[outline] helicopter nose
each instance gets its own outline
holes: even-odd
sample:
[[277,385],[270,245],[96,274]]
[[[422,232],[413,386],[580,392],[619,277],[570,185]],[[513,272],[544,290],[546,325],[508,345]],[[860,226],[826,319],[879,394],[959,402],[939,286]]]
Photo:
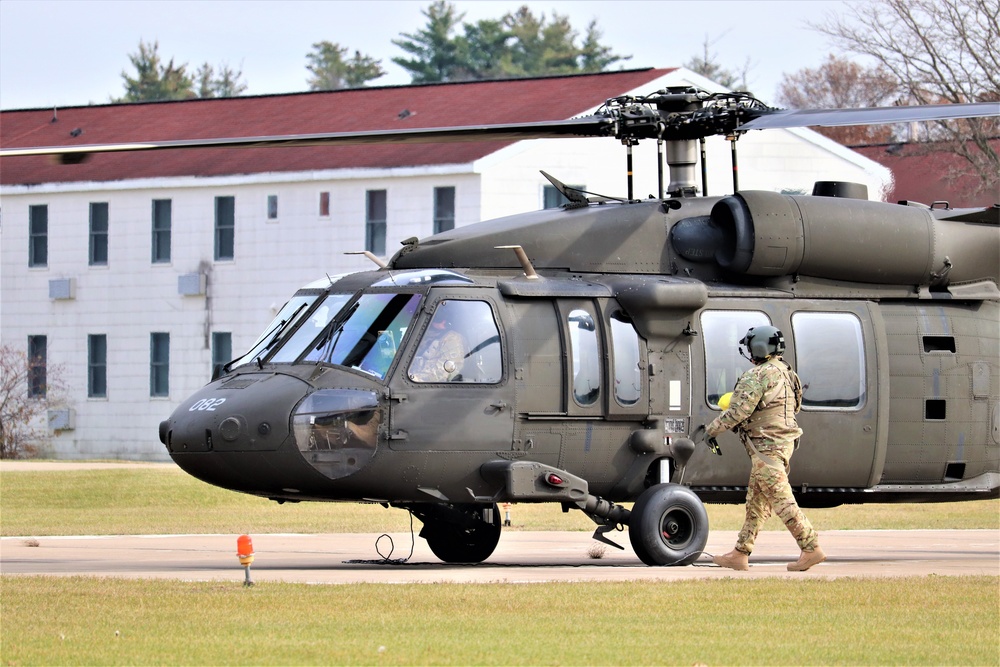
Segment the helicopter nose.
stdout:
[[228,380],[210,384],[179,406],[168,420],[160,424],[159,434],[161,440],[171,454],[203,452],[257,452],[278,450],[290,435],[288,412],[310,392],[310,386],[298,378],[281,374],[244,374]]

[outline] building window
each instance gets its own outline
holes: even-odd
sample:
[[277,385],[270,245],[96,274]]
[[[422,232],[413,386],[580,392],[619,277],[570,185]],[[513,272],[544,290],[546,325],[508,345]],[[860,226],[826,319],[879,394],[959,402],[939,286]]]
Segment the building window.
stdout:
[[29,209],[29,254],[28,263],[29,267],[47,267],[47,227],[48,220],[47,205],[31,205]]
[[29,398],[45,398],[47,388],[47,337],[43,335],[28,336],[28,372],[27,376],[28,394]]
[[434,209],[433,232],[435,234],[453,229],[455,225],[455,187],[436,187],[434,190]]
[[235,222],[235,196],[221,196],[215,198],[215,260],[234,260]]
[[105,334],[88,335],[88,397],[95,398],[105,398],[107,394],[107,338]]
[[367,190],[366,213],[366,240],[365,249],[380,256],[385,254],[386,232],[387,190],[382,190]]
[[108,265],[108,242],[109,236],[108,213],[108,203],[90,203],[90,224],[89,247],[89,266]]
[[152,263],[166,263],[171,261],[171,235],[172,201],[168,199],[152,200]]
[[233,359],[232,350],[232,336],[230,332],[212,332],[212,378],[214,379],[221,374],[224,366]]
[[278,218],[278,195],[267,195],[267,220],[274,221]]
[[797,312],[793,314],[791,321],[794,336],[796,369],[803,386],[803,409],[841,410],[860,408],[866,401],[866,375],[862,329],[860,320],[851,313],[839,313]]
[[320,192],[319,201],[319,217],[330,217],[330,192]]
[[[543,209],[557,208],[570,202],[568,199],[552,185],[545,185],[543,191]],[[569,185],[570,189],[584,190],[586,186],[580,185]]]
[[151,333],[150,340],[150,397],[165,397],[169,395],[169,333]]
[[770,321],[765,313],[756,311],[733,311],[704,311],[701,317],[705,355],[706,402],[714,408],[718,408],[718,402],[721,396],[734,390],[736,383],[742,374],[751,367],[752,363],[741,355],[739,342],[751,327],[770,325]]

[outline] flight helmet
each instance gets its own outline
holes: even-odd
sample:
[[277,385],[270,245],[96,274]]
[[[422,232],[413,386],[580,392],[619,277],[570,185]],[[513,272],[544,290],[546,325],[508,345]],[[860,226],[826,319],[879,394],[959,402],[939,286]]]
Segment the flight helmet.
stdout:
[[[775,327],[768,325],[767,326],[751,327],[740,342],[741,354],[756,364],[762,363],[770,357],[783,354],[785,347],[785,342],[782,332]],[[746,348],[746,354],[742,349]]]

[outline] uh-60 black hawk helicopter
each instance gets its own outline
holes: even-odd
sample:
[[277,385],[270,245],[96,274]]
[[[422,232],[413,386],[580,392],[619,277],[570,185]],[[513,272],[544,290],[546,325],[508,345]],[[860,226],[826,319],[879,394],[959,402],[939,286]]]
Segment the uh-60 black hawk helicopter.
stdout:
[[868,201],[864,185],[820,182],[811,197],[734,189],[733,196],[696,196],[699,140],[775,127],[877,123],[1000,115],[998,104],[817,111],[775,110],[744,94],[710,94],[694,89],[668,89],[643,98],[613,98],[594,115],[565,121],[496,126],[187,141],[66,149],[76,153],[214,146],[300,145],[607,136],[626,144],[631,175],[631,146],[645,138],[666,146],[670,183],[651,199],[622,198],[590,197],[549,177],[570,201],[564,207],[478,223],[419,240],[408,239],[394,256],[371,271],[321,279],[295,293],[252,347],[160,424],[160,438],[179,467],[207,483],[280,501],[365,501],[407,509],[420,519],[431,551],[446,562],[479,562],[491,556],[501,532],[498,502],[554,503],[583,512],[597,523],[596,540],[625,525],[637,557],[649,565],[689,565],[703,552],[709,529],[703,502],[743,502],[749,461],[733,436],[723,438],[721,459],[690,436],[719,413],[719,401],[747,367],[736,344],[749,327],[770,324],[784,331],[788,357],[804,382],[803,438],[790,479],[802,507],[871,502],[928,502],[997,498],[1000,483],[1000,207],[970,209]]

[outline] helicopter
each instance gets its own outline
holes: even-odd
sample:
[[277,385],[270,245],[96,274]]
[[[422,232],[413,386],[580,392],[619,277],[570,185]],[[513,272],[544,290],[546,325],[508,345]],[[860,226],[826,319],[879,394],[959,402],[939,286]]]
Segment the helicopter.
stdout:
[[[582,512],[596,523],[594,539],[616,546],[607,534],[626,527],[634,554],[648,566],[688,565],[701,556],[710,531],[704,503],[741,503],[750,463],[733,436],[720,437],[720,458],[693,435],[712,419],[748,364],[736,343],[751,326],[773,325],[785,333],[786,355],[803,381],[802,441],[790,479],[801,507],[831,507],[847,503],[935,502],[1000,498],[1000,206],[976,209],[869,201],[864,185],[819,181],[810,196],[738,189],[736,140],[749,130],[999,116],[997,103],[834,110],[778,110],[744,93],[714,93],[683,87],[607,100],[596,113],[568,121],[5,150],[0,156],[54,154],[73,164],[95,152],[220,147],[303,146],[584,137],[620,141],[626,150],[627,195],[614,197],[582,191],[544,174],[568,202],[562,208],[512,215],[405,242],[388,261],[366,253],[375,265],[370,271],[323,277],[295,292],[247,352],[230,362],[159,425],[159,439],[178,466],[204,482],[280,502],[366,502],[408,510],[423,523],[420,535],[444,563],[478,563],[490,557],[502,537],[499,503],[551,503]],[[732,140],[733,195],[706,196],[704,139],[717,134]],[[634,197],[631,148],[643,140],[657,141],[658,194],[645,199]]]

